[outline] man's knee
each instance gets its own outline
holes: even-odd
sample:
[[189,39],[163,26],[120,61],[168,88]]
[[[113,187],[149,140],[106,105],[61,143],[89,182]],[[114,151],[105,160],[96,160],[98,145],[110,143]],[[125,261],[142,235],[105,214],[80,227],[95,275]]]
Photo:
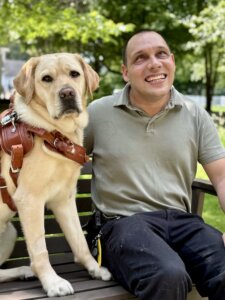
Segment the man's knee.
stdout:
[[182,265],[178,265],[173,262],[168,262],[166,265],[160,266],[160,269],[158,273],[158,279],[162,284],[166,283],[167,285],[173,287],[171,286],[183,285],[183,284],[187,285],[188,288],[189,284],[191,289],[191,280],[186,270]]
[[173,265],[170,263],[160,267],[154,274],[150,274],[150,276],[145,276],[139,279],[135,292],[136,296],[143,300],[148,299],[158,299],[162,300],[167,299],[185,299],[188,293],[192,287],[192,283],[190,278],[188,274],[185,269],[178,266]]
[[221,272],[223,273],[217,274],[212,278],[208,280],[202,285],[196,285],[197,288],[200,294],[205,297],[208,296],[209,300],[224,300],[225,298],[225,272]]

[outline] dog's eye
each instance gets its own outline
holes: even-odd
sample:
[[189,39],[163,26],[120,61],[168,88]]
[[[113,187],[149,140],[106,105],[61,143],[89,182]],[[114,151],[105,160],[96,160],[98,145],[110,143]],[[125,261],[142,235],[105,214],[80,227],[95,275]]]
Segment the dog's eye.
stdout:
[[78,72],[73,70],[73,71],[70,72],[70,76],[74,78],[78,77],[79,75],[80,77],[80,73]]
[[50,76],[48,75],[44,75],[46,76],[43,76],[42,81],[47,82],[52,82],[53,80],[54,79]]

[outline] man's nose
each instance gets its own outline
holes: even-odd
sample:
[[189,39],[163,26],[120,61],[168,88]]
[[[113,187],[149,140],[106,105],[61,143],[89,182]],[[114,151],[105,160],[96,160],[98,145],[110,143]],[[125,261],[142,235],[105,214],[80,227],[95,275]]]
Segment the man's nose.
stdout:
[[157,57],[153,56],[152,55],[149,59],[148,63],[148,67],[151,68],[160,68],[162,66],[161,62]]

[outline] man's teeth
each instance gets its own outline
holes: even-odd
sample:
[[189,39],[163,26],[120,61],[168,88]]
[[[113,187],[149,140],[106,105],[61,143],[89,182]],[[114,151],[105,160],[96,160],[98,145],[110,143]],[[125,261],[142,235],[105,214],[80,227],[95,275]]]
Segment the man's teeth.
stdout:
[[159,74],[161,75],[151,76],[147,78],[146,79],[147,82],[155,81],[156,80],[165,79],[166,77],[166,75],[164,74]]

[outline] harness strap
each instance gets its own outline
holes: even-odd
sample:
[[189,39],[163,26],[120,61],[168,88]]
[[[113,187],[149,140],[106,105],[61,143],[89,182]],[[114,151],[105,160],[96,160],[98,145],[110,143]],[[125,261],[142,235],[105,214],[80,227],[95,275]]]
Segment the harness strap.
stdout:
[[82,165],[84,165],[89,159],[88,155],[86,155],[86,149],[83,147],[70,141],[70,140],[59,132],[57,131],[49,132],[43,129],[34,127],[28,126],[28,131],[34,133],[43,139],[44,141],[45,146],[50,150],[58,153]]
[[12,145],[11,148],[11,162],[10,175],[15,185],[16,186],[17,186],[17,182],[19,174],[19,172],[22,166],[23,161],[24,153],[23,145],[21,144],[17,144],[19,145]]
[[[12,211],[16,212],[17,210],[17,209],[10,195],[9,194],[6,184],[6,182],[4,178],[0,175],[0,186],[1,194],[3,203],[5,203]],[[0,169],[0,173],[1,175],[1,167]]]
[[[0,151],[3,150],[11,156],[11,167],[9,172],[12,179],[16,187],[20,169],[22,167],[24,155],[29,152],[33,145],[33,135],[35,134],[43,139],[45,146],[52,151],[56,152],[82,165],[90,159],[86,154],[85,148],[79,145],[72,142],[66,137],[57,131],[49,132],[44,129],[40,128],[36,128],[24,123],[20,122],[16,122],[16,114],[13,109],[9,109],[0,115]],[[7,204],[12,211],[17,211],[12,199],[8,192],[5,179],[1,176],[1,164],[0,167],[0,186],[3,202]]]

